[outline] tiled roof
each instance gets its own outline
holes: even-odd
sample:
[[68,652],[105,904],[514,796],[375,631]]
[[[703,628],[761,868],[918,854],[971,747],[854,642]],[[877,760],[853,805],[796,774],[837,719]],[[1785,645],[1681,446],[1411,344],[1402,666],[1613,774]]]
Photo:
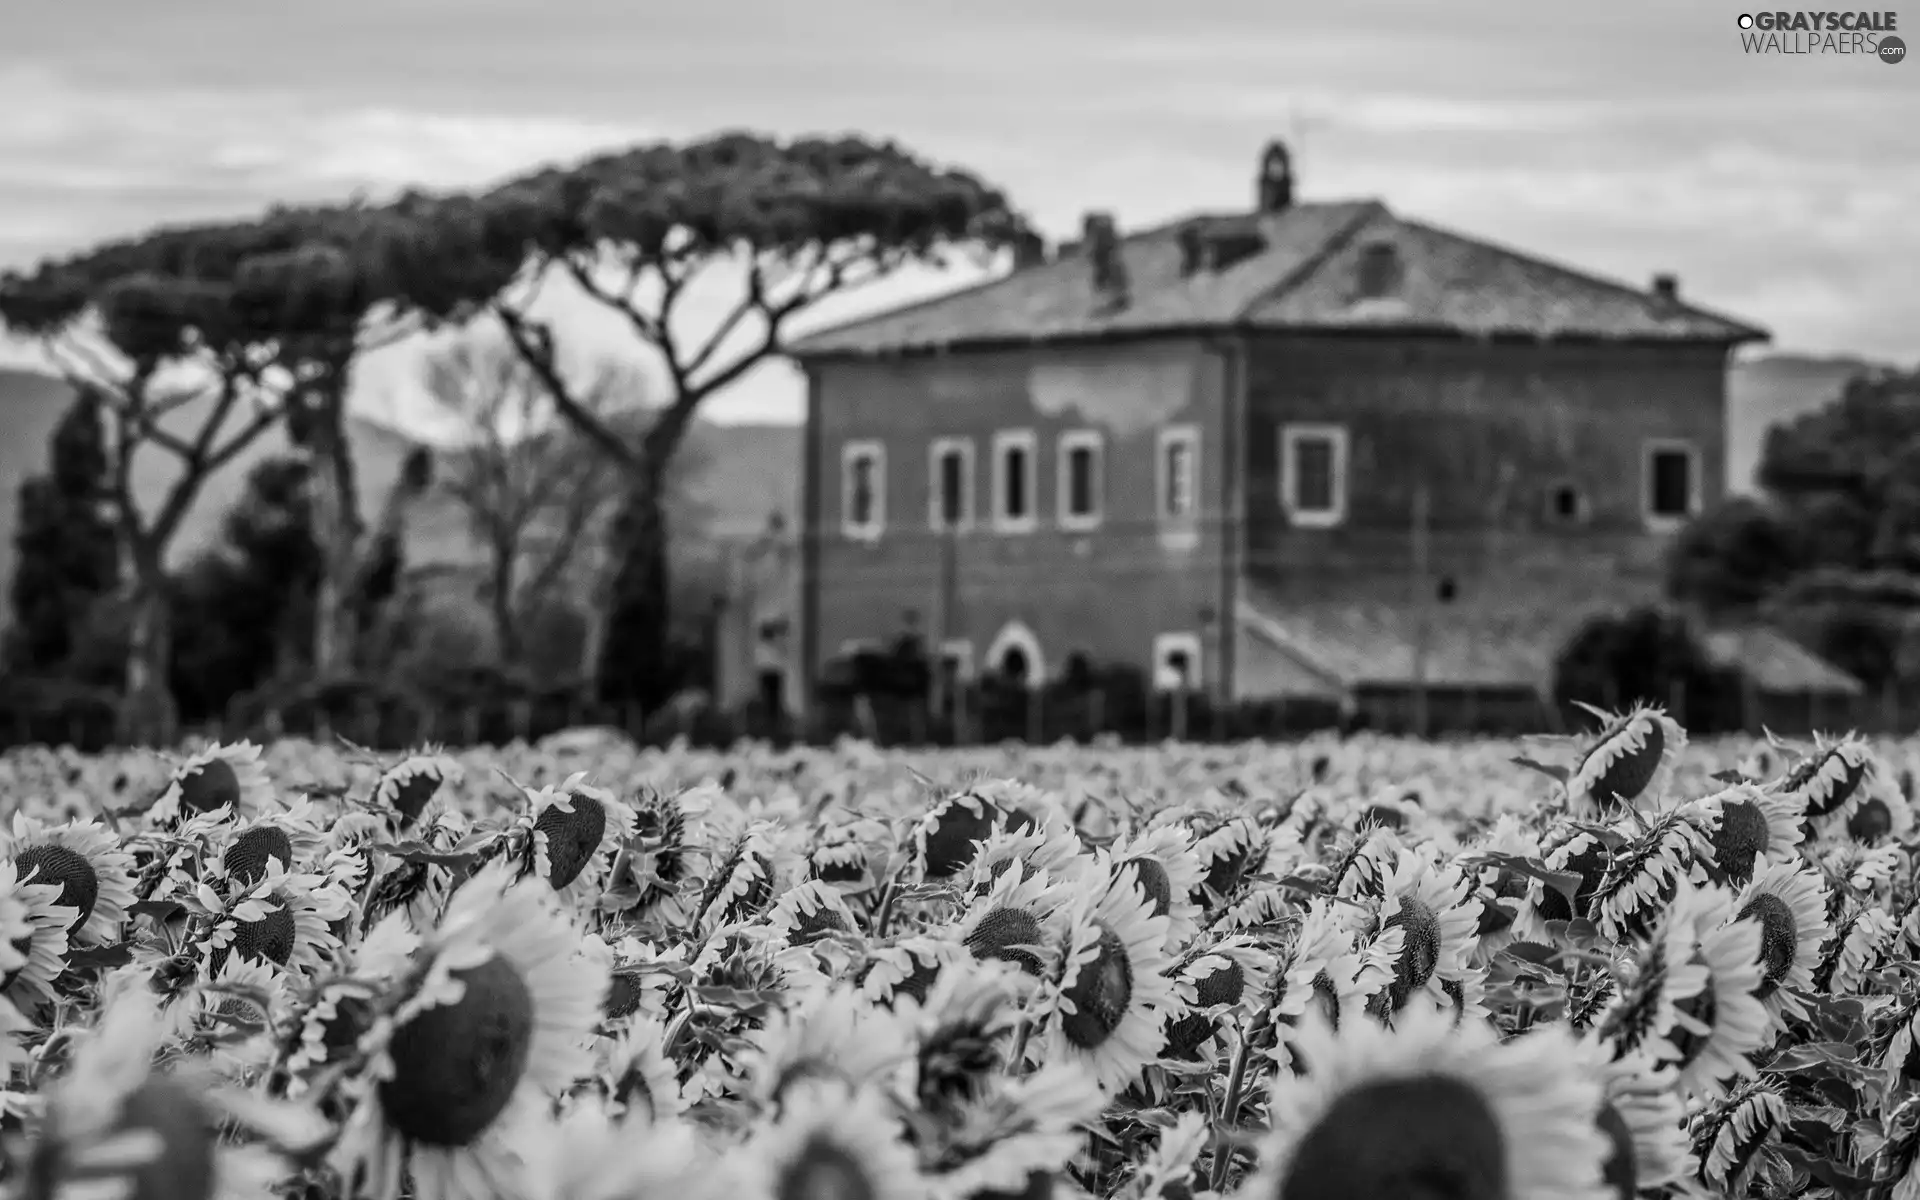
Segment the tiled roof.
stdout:
[[[1420,614],[1411,608],[1390,604],[1284,600],[1249,586],[1236,624],[1242,632],[1291,657],[1307,672],[1350,688],[1411,685],[1418,678],[1435,687],[1545,687],[1550,681],[1553,658],[1566,641],[1590,616],[1627,607],[1636,597],[1596,595],[1581,603],[1566,597],[1540,597],[1504,606],[1492,603],[1435,607],[1429,615],[1424,671],[1419,671]],[[1707,652],[1721,663],[1741,668],[1761,692],[1856,694],[1861,684],[1776,631],[1758,626],[1708,633]]]
[[[1184,331],[1229,329],[1454,331],[1463,334],[1739,342],[1766,338],[1757,327],[1470,237],[1398,217],[1377,201],[1298,204],[1276,214],[1193,217],[1122,238],[1120,251],[1129,284],[1126,304],[1114,305],[1096,291],[1085,251],[1011,273],[972,288],[855,321],[803,338],[792,349],[796,356],[871,355],[982,344],[1025,343]],[[1257,227],[1266,248],[1222,269],[1182,273],[1181,230],[1194,224]],[[1387,299],[1357,299],[1358,264],[1368,244],[1391,242],[1400,260],[1398,285]]]
[[1858,695],[1865,689],[1857,679],[1822,659],[1775,630],[1758,626],[1714,631],[1705,638],[1710,656],[1723,665],[1740,668],[1759,690],[1768,692]]

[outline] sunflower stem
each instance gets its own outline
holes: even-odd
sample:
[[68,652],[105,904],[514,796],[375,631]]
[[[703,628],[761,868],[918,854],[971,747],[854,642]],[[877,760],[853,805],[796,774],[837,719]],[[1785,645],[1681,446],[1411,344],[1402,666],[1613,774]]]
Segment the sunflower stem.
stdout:
[[1023,1015],[1016,1030],[1014,1043],[1011,1049],[1007,1065],[1007,1071],[1010,1076],[1018,1077],[1024,1074],[1025,1056],[1033,1030],[1033,1018],[1029,1015]]
[[1226,1093],[1220,1115],[1220,1126],[1216,1131],[1216,1151],[1211,1173],[1210,1190],[1217,1193],[1223,1192],[1236,1148],[1233,1132],[1237,1125],[1252,1040],[1247,1032],[1236,1027],[1237,1045],[1229,1076]]
[[885,937],[890,923],[898,891],[900,877],[905,868],[901,871],[897,871],[890,877],[883,893],[879,910],[875,917],[873,937],[877,939]]

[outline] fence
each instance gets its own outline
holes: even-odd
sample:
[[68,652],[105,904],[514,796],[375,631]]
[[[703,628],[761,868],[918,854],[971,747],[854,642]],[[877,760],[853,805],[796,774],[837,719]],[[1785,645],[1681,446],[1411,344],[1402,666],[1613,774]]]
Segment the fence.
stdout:
[[[940,698],[857,693],[821,698],[802,716],[776,715],[754,704],[724,709],[697,694],[652,712],[565,695],[465,704],[409,704],[387,697],[301,705],[252,719],[207,722],[186,731],[220,740],[343,737],[371,749],[395,751],[427,743],[481,745],[532,742],[563,730],[585,726],[614,727],[641,744],[664,745],[681,737],[702,746],[725,746],[744,738],[819,745],[849,735],[887,746],[1112,740],[1136,744],[1169,739],[1200,742],[1295,739],[1320,730],[1358,730],[1441,738],[1567,732],[1591,727],[1592,717],[1571,706],[1555,706],[1529,690],[1363,689],[1344,703],[1313,697],[1224,704],[1198,693],[1154,692],[1123,683],[1025,688],[988,681]],[[1920,726],[1920,695],[1886,692],[1872,697],[1749,695],[1750,706],[1730,720],[1708,722],[1684,693],[1667,696],[1665,708],[1697,734],[1740,730],[1798,736],[1814,730],[1903,735]],[[42,713],[13,712],[0,722],[0,746],[64,743],[84,752],[99,752],[114,743],[114,713],[105,701]],[[1619,698],[1601,696],[1592,701],[1605,709],[1619,708]]]

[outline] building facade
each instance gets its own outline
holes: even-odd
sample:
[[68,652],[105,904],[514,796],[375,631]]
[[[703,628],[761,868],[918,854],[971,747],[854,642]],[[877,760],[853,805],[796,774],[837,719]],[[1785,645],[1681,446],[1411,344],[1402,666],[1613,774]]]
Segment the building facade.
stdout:
[[1397,215],[1378,201],[1296,202],[1284,149],[1272,145],[1259,163],[1254,212],[1200,215],[1122,238],[1104,214],[1089,215],[1083,240],[982,286],[822,332],[794,348],[808,379],[798,653],[806,675],[863,642],[882,642],[911,613],[961,674],[994,669],[1040,682],[1073,657],[1140,665],[1163,686],[1189,685],[1224,699],[1299,695],[1343,700],[1413,688],[1537,697],[1559,644],[1590,614],[1658,596],[1660,551],[1671,533],[1725,491],[1726,370],[1730,351],[1764,332],[1692,305],[1664,274],[1643,289],[1607,280]]

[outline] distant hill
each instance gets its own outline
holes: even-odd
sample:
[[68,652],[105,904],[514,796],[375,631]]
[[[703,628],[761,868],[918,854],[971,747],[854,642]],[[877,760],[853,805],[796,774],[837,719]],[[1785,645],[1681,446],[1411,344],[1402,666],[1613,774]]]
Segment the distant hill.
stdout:
[[1788,354],[1770,354],[1733,364],[1728,381],[1727,476],[1729,491],[1748,492],[1755,490],[1754,478],[1768,428],[1819,408],[1838,398],[1850,380],[1859,374],[1876,371],[1887,365],[1853,357],[1818,357]]
[[[731,426],[701,423],[690,432],[687,452],[699,466],[670,518],[676,533],[691,543],[746,538],[758,533],[776,508],[792,520],[798,512],[800,435],[798,426],[760,425]],[[6,622],[5,582],[12,577],[18,484],[45,467],[48,438],[69,403],[70,393],[63,381],[30,371],[0,368],[0,535],[0,626]],[[223,516],[242,493],[251,464],[289,449],[283,433],[275,429],[207,479],[172,546],[169,562],[177,566],[218,541]],[[366,517],[373,518],[414,443],[403,433],[373,420],[352,418],[348,433]],[[484,561],[457,507],[441,497],[423,506],[406,552],[410,567],[460,567]],[[135,484],[144,511],[153,513],[178,475],[177,463],[165,452],[146,449],[135,456]],[[164,424],[177,431],[196,431],[206,417],[206,404],[199,401],[170,416]]]

